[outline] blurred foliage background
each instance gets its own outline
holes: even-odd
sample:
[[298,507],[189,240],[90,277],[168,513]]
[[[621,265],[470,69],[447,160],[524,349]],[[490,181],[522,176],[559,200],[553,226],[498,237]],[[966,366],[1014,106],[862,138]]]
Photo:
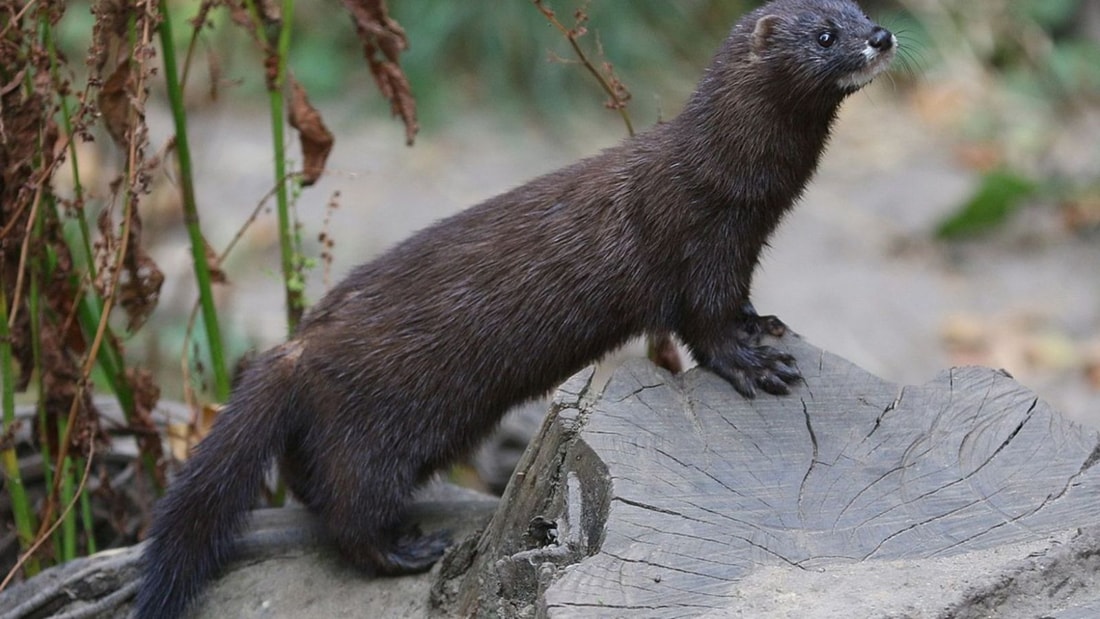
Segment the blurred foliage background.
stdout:
[[[1096,237],[1100,222],[1100,0],[862,0],[863,9],[899,36],[902,53],[888,79],[893,93],[938,133],[950,137],[948,156],[980,178],[971,195],[931,233],[943,239],[971,238],[998,229],[1024,204],[1037,204],[1065,222],[1068,234]],[[389,0],[391,15],[406,31],[410,46],[400,57],[415,96],[425,137],[480,115],[504,125],[545,124],[574,129],[619,122],[602,107],[607,97],[577,62],[568,44],[528,0]],[[562,22],[571,27],[578,7],[587,11],[587,33],[580,42],[597,64],[606,60],[633,95],[628,108],[636,126],[642,128],[675,114],[732,22],[757,3],[749,0],[547,0]],[[289,64],[314,102],[324,110],[338,110],[339,123],[389,122],[389,104],[376,92],[351,20],[340,3],[300,0],[294,4]],[[186,99],[189,111],[236,108],[248,116],[266,97],[262,53],[223,7],[211,12],[195,47]],[[91,2],[69,1],[55,35],[78,84],[94,27]],[[187,52],[198,3],[192,0],[168,1],[179,56]],[[236,355],[251,344],[230,334],[229,345]],[[164,84],[153,82],[152,102],[164,104]],[[170,357],[183,339],[169,335],[163,353]]]
[[[561,35],[548,24],[528,0],[479,0],[442,3],[430,0],[399,0],[389,3],[390,13],[407,31],[411,47],[402,55],[402,65],[414,87],[422,117],[429,128],[472,108],[492,103],[495,113],[563,115],[575,114],[574,105],[590,103],[591,78],[580,71],[565,71],[549,61],[551,50],[572,62]],[[575,9],[587,6],[592,33],[588,41],[613,51],[615,69],[631,82],[659,92],[677,92],[691,88],[699,70],[713,52],[714,43],[752,2],[741,0],[637,0],[629,2],[599,0],[589,3],[556,0],[548,3],[569,26]],[[291,66],[312,97],[321,101],[345,98],[349,92],[358,93],[369,106],[374,98],[363,95],[369,80],[351,21],[337,2],[298,1],[293,24]],[[219,89],[231,87],[236,95],[263,96],[262,76],[254,72],[259,55],[244,35],[230,24],[226,11],[211,14],[212,27],[205,31],[200,57]],[[94,21],[87,2],[72,2],[58,38],[71,58],[79,58],[87,47]],[[197,2],[174,0],[169,7],[179,15],[174,21],[181,53],[187,41]],[[379,102],[375,110],[387,109]]]
[[[1100,0],[862,0],[865,11],[900,37],[901,54],[885,81],[892,97],[945,139],[946,157],[978,178],[972,192],[928,234],[943,240],[965,240],[997,233],[1025,204],[1046,210],[1070,236],[1100,237],[1100,10]],[[528,0],[389,0],[390,15],[406,30],[410,47],[400,57],[415,96],[424,140],[477,117],[490,117],[494,126],[553,126],[539,137],[562,140],[597,125],[615,132],[620,121],[603,107],[607,97],[579,64],[565,39]],[[577,9],[587,12],[587,32],[579,42],[597,65],[607,60],[632,94],[628,110],[639,129],[676,113],[730,25],[759,2],[748,0],[546,0],[566,26],[573,26]],[[352,21],[340,3],[299,0],[294,6],[289,64],[315,104],[336,120],[338,134],[350,124],[389,123],[390,107],[373,86]],[[266,95],[262,53],[224,8],[211,12],[194,51],[187,101],[189,111],[238,109],[242,115],[254,114]],[[129,352],[168,376],[176,370],[175,356],[186,338],[176,318],[154,322],[160,328],[131,340]],[[69,2],[56,36],[77,75],[95,24],[88,1]],[[171,0],[168,4],[181,58],[189,44],[198,3],[193,0]],[[254,335],[230,328],[225,342],[232,359],[255,347]],[[163,84],[152,83],[152,102],[164,101]]]
[[[959,151],[966,163],[987,174],[987,185],[960,207],[958,218],[945,221],[938,232],[944,236],[968,235],[1001,223],[1023,200],[1036,195],[1074,205],[1076,217],[1094,223],[1099,155],[1083,155],[1073,140],[1095,137],[1095,112],[1100,94],[1100,3],[1096,0],[865,0],[861,6],[902,38],[904,56],[892,78],[899,88],[917,87],[927,117],[960,136]],[[541,118],[553,122],[590,118],[602,96],[584,70],[562,70],[575,60],[559,33],[525,0],[475,0],[469,1],[397,0],[390,3],[391,14],[407,31],[411,46],[401,59],[414,90],[425,131],[431,131],[476,110],[519,121]],[[675,113],[725,31],[744,11],[760,3],[747,0],[590,0],[555,0],[549,3],[568,26],[577,7],[585,7],[590,19],[585,44],[597,58],[602,49],[623,82],[635,92],[629,111],[642,127]],[[387,104],[373,95],[353,26],[336,2],[297,2],[290,64],[314,100],[361,106],[364,117],[385,117]],[[262,97],[264,89],[258,53],[224,11],[215,11],[202,39],[197,65],[205,69],[210,89],[192,88],[190,98],[196,106],[226,97]],[[81,57],[94,23],[86,2],[72,2],[58,37],[71,59]],[[176,0],[170,3],[181,47],[187,42],[196,2]],[[1087,125],[1085,133],[1062,131],[1076,123]]]

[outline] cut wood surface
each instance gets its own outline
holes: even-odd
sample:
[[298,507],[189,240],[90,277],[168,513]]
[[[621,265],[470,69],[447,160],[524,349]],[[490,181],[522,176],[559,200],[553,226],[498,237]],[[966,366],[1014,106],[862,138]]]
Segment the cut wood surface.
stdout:
[[[777,344],[795,354],[806,379],[790,396],[743,399],[719,378],[699,369],[674,377],[644,361],[628,362],[613,373],[602,391],[593,386],[589,369],[564,384],[485,530],[458,542],[430,575],[370,580],[338,560],[310,518],[298,510],[267,511],[244,546],[244,558],[207,591],[196,617],[472,616],[491,617],[617,617],[966,618],[970,617],[1082,619],[1100,617],[1100,485],[1094,465],[1100,458],[1100,435],[1069,422],[1004,373],[979,367],[948,370],[924,385],[902,389],[791,336]],[[134,551],[94,557],[65,571],[53,570],[0,596],[0,617],[124,616],[139,567]],[[417,505],[414,516],[429,529],[446,525],[470,532],[494,504],[468,494],[443,493]]]
[[598,398],[583,375],[562,388],[540,438],[522,463],[465,579],[457,578],[442,590],[457,614],[580,616],[974,617],[1100,617],[1100,592],[1095,585],[1100,551],[1092,532],[1078,530],[1100,524],[1100,488],[1095,467],[1099,436],[1067,421],[1003,372],[980,368],[950,369],[923,386],[899,388],[790,336],[781,343],[795,354],[806,379],[790,396],[744,400],[717,376],[696,369],[676,379],[646,363],[630,362],[616,372]]

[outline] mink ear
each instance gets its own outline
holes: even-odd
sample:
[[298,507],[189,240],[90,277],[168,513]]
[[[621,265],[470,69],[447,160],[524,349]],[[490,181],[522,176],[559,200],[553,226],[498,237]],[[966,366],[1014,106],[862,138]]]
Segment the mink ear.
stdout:
[[780,19],[777,15],[767,15],[757,20],[751,39],[751,48],[753,53],[758,55],[765,51],[768,47],[770,39],[775,31]]

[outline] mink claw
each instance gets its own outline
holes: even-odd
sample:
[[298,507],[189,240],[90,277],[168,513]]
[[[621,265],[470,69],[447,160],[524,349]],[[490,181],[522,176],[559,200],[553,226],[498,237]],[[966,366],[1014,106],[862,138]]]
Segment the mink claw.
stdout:
[[424,572],[431,568],[442,556],[447,548],[452,542],[452,536],[449,530],[436,531],[426,534],[421,534],[415,529],[410,531],[402,532],[386,555],[386,567],[384,573],[397,575]]
[[790,391],[788,384],[779,376],[774,374],[770,374],[759,377],[757,381],[761,388],[766,392],[772,395],[787,395]]
[[753,399],[758,389],[773,395],[785,395],[790,393],[790,384],[802,380],[802,376],[797,367],[795,358],[790,354],[769,346],[753,346],[742,342],[728,356],[710,361],[704,365],[731,384],[737,392],[747,399]]

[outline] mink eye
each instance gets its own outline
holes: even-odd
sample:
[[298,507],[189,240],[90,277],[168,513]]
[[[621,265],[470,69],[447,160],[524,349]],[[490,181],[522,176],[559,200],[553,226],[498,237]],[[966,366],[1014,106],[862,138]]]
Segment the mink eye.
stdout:
[[819,34],[817,38],[817,42],[821,47],[825,48],[829,48],[834,44],[836,40],[836,36],[833,32],[829,31],[824,31]]

